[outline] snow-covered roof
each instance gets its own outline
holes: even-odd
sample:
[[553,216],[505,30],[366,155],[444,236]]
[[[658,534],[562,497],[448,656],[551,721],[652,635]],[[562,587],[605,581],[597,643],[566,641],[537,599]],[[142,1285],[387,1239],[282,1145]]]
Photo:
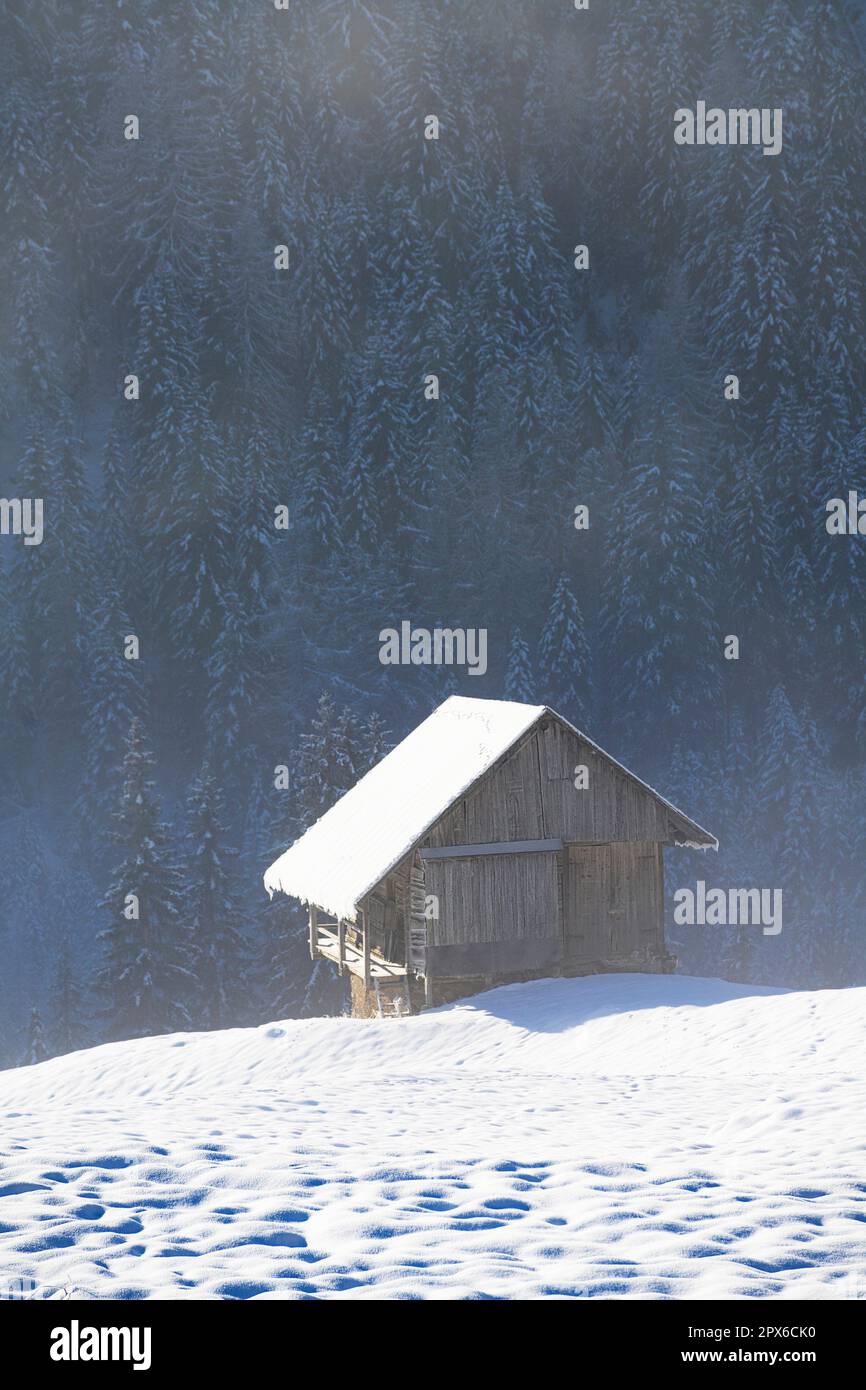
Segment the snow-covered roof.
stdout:
[[[419,843],[436,821],[546,713],[567,722],[544,705],[451,696],[392,750],[268,868],[263,880],[269,895],[279,890],[349,921],[355,920],[357,904]],[[685,835],[681,844],[716,845],[714,839],[649,787],[645,788],[696,833],[693,841]],[[632,778],[631,774],[579,731],[574,730],[588,745]]]
[[452,696],[403,739],[268,869],[263,879],[268,892],[282,891],[352,921],[358,901],[397,864],[454,801],[471,786],[544,713],[544,706]]

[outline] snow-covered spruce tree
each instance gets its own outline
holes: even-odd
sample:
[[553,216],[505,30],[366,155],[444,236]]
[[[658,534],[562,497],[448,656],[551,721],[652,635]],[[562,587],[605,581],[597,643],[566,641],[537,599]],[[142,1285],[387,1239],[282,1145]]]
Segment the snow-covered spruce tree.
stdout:
[[298,314],[298,337],[305,345],[304,362],[310,375],[327,375],[335,362],[339,362],[351,343],[352,317],[362,297],[357,292],[357,246],[364,242],[364,209],[338,192],[325,195],[317,191],[312,197],[308,215],[302,222],[299,209],[295,219],[297,226],[291,226],[280,241],[290,248],[290,266],[297,263],[297,275],[290,269],[283,277],[291,276],[292,308]]
[[221,625],[206,663],[207,681],[205,716],[209,757],[222,767],[224,786],[238,777],[251,736],[251,718],[257,689],[261,689],[260,670],[260,651],[253,625],[234,587],[229,585],[223,596]]
[[111,82],[110,74],[128,74],[129,69],[153,56],[158,47],[161,23],[165,19],[160,13],[159,0],[137,0],[134,25],[130,23],[129,15],[124,4],[104,10],[83,9],[80,18],[80,33],[85,53],[96,59],[106,81]]
[[221,627],[230,572],[233,499],[230,485],[228,453],[223,435],[214,422],[210,393],[199,390],[188,403],[183,422],[182,446],[176,460],[172,480],[162,498],[156,525],[155,558],[155,617],[165,623],[169,613],[168,634],[186,689],[199,694],[204,660],[213,649]]
[[[866,644],[866,574],[863,563],[864,538],[827,533],[826,526],[829,516],[826,505],[834,498],[847,503],[849,491],[866,496],[866,423],[846,432],[841,421],[830,422],[831,406],[822,410],[822,426],[811,454],[816,474],[813,506],[809,507],[808,522],[798,537],[804,549],[811,541],[810,556],[801,558],[802,578],[795,595],[786,587],[785,596],[791,621],[785,625],[790,638],[796,635],[804,666],[818,645],[822,656],[814,664],[826,720],[832,721],[836,735],[850,745],[852,729],[856,729],[859,753],[866,747],[866,712],[864,708],[861,652]],[[814,617],[811,624],[797,612],[796,600],[801,599],[803,614]]]
[[[200,384],[197,378],[198,327],[187,306],[176,269],[167,250],[162,249],[152,274],[138,286],[133,297],[135,315],[133,352],[144,391],[134,413],[135,448],[132,452],[135,462],[129,490],[133,512],[143,519],[148,536],[158,524],[173,482],[175,470],[187,440],[186,429],[187,402]],[[145,546],[145,561],[152,564],[156,544]]]
[[652,66],[646,62],[646,54],[657,50],[659,14],[646,6],[631,10],[617,9],[613,12],[598,54],[596,73],[599,118],[606,137],[599,151],[599,176],[604,178],[605,231],[613,236],[619,227],[627,234],[646,174],[646,143],[645,122],[651,99]]
[[[282,451],[276,435],[251,411],[249,398],[245,396],[237,429],[227,439],[229,486],[240,493],[236,500],[233,568],[235,586],[245,603],[251,624],[261,618],[276,603],[278,576],[276,549],[283,544],[284,533],[275,528],[276,507],[289,501],[284,491],[288,485],[294,494],[294,479],[286,480],[282,475]],[[240,469],[236,469],[232,459],[240,455]]]
[[[399,347],[399,357],[410,389],[419,386],[424,370],[436,371],[443,363],[448,309],[435,258],[431,253],[429,228],[421,220],[417,198],[401,184],[388,191],[389,214],[374,253],[374,277],[371,294],[378,319],[386,321]],[[418,390],[409,404],[423,399]],[[412,145],[418,141],[412,135]]]
[[583,617],[566,575],[561,575],[555,585],[539,643],[539,682],[542,690],[550,691],[550,702],[579,727],[589,727],[592,722],[592,670]]
[[803,13],[804,39],[809,58],[809,79],[801,92],[809,108],[796,141],[809,147],[798,192],[803,208],[804,242],[808,258],[808,273],[804,278],[805,297],[803,321],[808,343],[806,359],[812,366],[823,359],[835,389],[848,402],[856,401],[864,386],[864,359],[862,336],[864,301],[863,267],[866,243],[858,195],[866,176],[866,151],[863,136],[863,113],[866,108],[866,78],[862,56],[836,0],[816,0]]
[[223,801],[216,779],[206,763],[190,788],[187,806],[187,832],[184,862],[182,908],[185,927],[193,936],[199,987],[198,1020],[203,1027],[215,1029],[228,1027],[238,1022],[246,994],[246,958],[242,915],[234,894],[234,856],[225,826]]
[[591,448],[601,451],[611,443],[614,427],[614,415],[613,392],[608,373],[607,358],[596,344],[589,340],[580,354],[578,375],[575,380],[573,393],[576,413],[576,439],[580,441],[581,452]]
[[521,272],[524,278],[524,298],[530,315],[529,332],[535,352],[549,360],[558,371],[570,378],[578,363],[572,354],[573,338],[573,266],[566,258],[554,214],[538,179],[536,161],[532,159],[524,164],[517,196],[525,231]]
[[[164,254],[188,284],[200,269],[201,248],[206,236],[218,234],[228,216],[238,185],[238,144],[232,113],[226,110],[225,57],[219,24],[207,30],[208,17],[214,20],[211,4],[204,3],[189,10],[170,38],[163,29],[154,64],[145,70],[143,66],[127,71],[126,82],[135,86],[136,109],[146,135],[139,140],[107,142],[93,194],[100,204],[100,221],[105,230],[110,273],[117,288],[127,292],[149,275]],[[106,103],[106,118],[113,118],[116,130],[123,118],[113,101]],[[213,149],[220,149],[220,160],[213,160]]]
[[[677,804],[689,804],[701,824],[711,823],[720,843],[719,854],[712,856],[712,883],[722,887],[757,886],[762,880],[762,841],[765,830],[756,806],[755,789],[757,778],[756,750],[752,732],[743,714],[743,696],[734,697],[726,690],[724,747],[720,756],[709,755],[710,744],[702,746],[697,756],[703,765],[703,774],[690,789],[692,800],[680,799]],[[718,973],[736,981],[773,982],[772,966],[780,964],[762,946],[766,940],[754,925],[735,924],[719,930],[718,945],[710,957],[709,969],[700,973]],[[691,859],[702,863],[694,876],[709,879],[708,855],[692,852]]]
[[407,5],[399,24],[387,23],[371,36],[376,63],[380,71],[388,73],[381,104],[382,132],[385,147],[381,153],[388,177],[397,186],[411,189],[423,211],[425,225],[435,227],[435,220],[428,217],[436,205],[433,201],[443,182],[449,160],[441,160],[438,141],[417,138],[419,129],[423,130],[423,113],[440,111],[444,104],[441,31],[435,17],[425,6]]
[[866,771],[860,766],[847,773],[833,772],[829,780],[832,793],[830,809],[823,811],[826,842],[837,846],[837,856],[830,885],[825,890],[821,907],[821,963],[824,982],[833,987],[847,986],[861,981],[866,964],[866,867],[859,849],[862,832],[861,818],[866,788]]
[[67,927],[62,933],[54,951],[54,967],[50,998],[50,1036],[53,1055],[62,1055],[75,1050],[83,1044],[82,1004],[79,978],[74,962],[70,933]]
[[523,272],[527,259],[526,229],[507,178],[503,174],[494,197],[485,203],[481,232],[474,249],[471,271],[474,295],[472,308],[478,371],[482,375],[509,368],[526,350],[533,328],[532,315],[523,293]]
[[349,708],[338,709],[329,695],[323,694],[319,699],[309,732],[302,735],[292,766],[292,784],[295,789],[294,812],[299,833],[321,817],[330,806],[353,785],[360,773],[359,763],[358,731]]
[[17,246],[15,281],[10,290],[13,300],[11,344],[17,379],[29,405],[48,402],[57,377],[58,354],[54,336],[57,303],[56,278],[56,258],[48,245],[41,245],[23,236]]
[[[36,721],[36,711],[28,635],[17,607],[9,600],[8,585],[4,576],[0,581],[2,597],[0,616],[0,716],[6,727],[15,729],[18,737],[17,757],[13,760],[20,764],[20,771],[24,773],[25,730],[32,735]],[[10,755],[7,776],[11,777],[13,759]]]
[[784,973],[785,982],[805,989],[825,983],[821,939],[821,919],[829,904],[829,894],[822,893],[821,884],[826,881],[823,870],[828,847],[820,809],[820,790],[826,783],[827,747],[807,712],[796,713],[784,686],[771,691],[759,744],[757,802],[775,881],[784,893],[784,922],[782,935],[775,939],[776,980]]
[[341,548],[341,534],[337,498],[340,492],[340,442],[330,406],[325,393],[319,383],[315,383],[311,393],[307,417],[298,446],[297,467],[301,491],[300,514],[303,546],[311,564],[320,566],[323,556]]
[[33,807],[19,815],[15,823],[10,852],[6,860],[17,868],[4,889],[8,918],[15,931],[3,956],[2,984],[13,991],[5,997],[5,1011],[24,1028],[24,1012],[28,1004],[44,1004],[49,976],[52,944],[51,933],[58,907],[58,877],[53,862],[50,837],[42,816]]
[[133,507],[132,471],[130,461],[131,428],[118,410],[107,435],[102,457],[102,498],[97,513],[99,556],[97,563],[99,578],[109,576],[111,588],[118,591],[125,609],[130,612],[133,601],[137,603],[140,584],[139,570],[141,559],[136,540]]
[[468,581],[467,599],[472,617],[470,625],[499,626],[502,614],[512,612],[514,596],[529,578],[523,551],[527,524],[527,499],[531,480],[524,471],[524,459],[515,443],[517,428],[514,403],[499,372],[480,382],[479,403],[473,424],[470,464],[467,481],[467,509],[462,521],[456,558],[461,573]]
[[[650,729],[671,739],[683,732],[683,718],[694,733],[714,717],[720,688],[721,634],[713,603],[718,588],[714,566],[715,554],[705,537],[709,463],[693,443],[700,435],[687,407],[689,385],[670,363],[671,380],[657,381],[647,360],[638,402],[639,426],[627,455],[618,512],[615,543],[607,548],[603,630],[608,679],[617,693],[616,718],[635,747],[650,737]],[[664,325],[664,315],[646,346],[664,346],[657,335]],[[671,316],[682,334],[686,330],[678,314]]]
[[284,209],[291,204],[296,184],[297,136],[301,115],[297,66],[301,55],[284,33],[284,26],[273,24],[273,16],[265,9],[248,13],[236,25],[233,37],[235,58],[227,73],[230,98],[235,116],[243,161],[246,203],[260,212],[267,235],[275,240],[281,239],[277,234],[282,231]]
[[[7,27],[6,38],[10,45],[8,69],[2,95],[2,119],[4,139],[0,148],[0,214],[3,220],[5,244],[21,251],[23,237],[47,238],[50,223],[49,202],[52,169],[50,156],[46,146],[44,89],[50,73],[50,44],[28,31],[23,21],[15,24],[17,35],[14,44]],[[11,268],[7,261],[7,275]]]
[[22,1058],[22,1065],[36,1064],[45,1060],[48,1055],[41,1016],[38,1008],[34,1006],[31,1011],[28,1027],[24,1054]]
[[393,740],[385,722],[377,711],[373,711],[361,725],[358,738],[359,752],[359,766],[364,773],[381,760],[393,745]]
[[721,492],[728,527],[731,563],[728,578],[728,594],[732,611],[741,625],[747,625],[752,643],[761,642],[761,651],[767,651],[765,643],[773,640],[774,615],[779,605],[780,539],[776,516],[767,496],[767,479],[760,459],[756,458],[747,439],[740,437],[719,450],[720,463],[725,470],[725,484]]
[[519,627],[515,627],[512,632],[505,677],[504,698],[514,701],[532,703],[536,683],[533,678],[529,646],[523,638]]
[[127,642],[135,634],[117,593],[109,590],[97,606],[86,646],[86,712],[84,720],[85,770],[80,800],[87,831],[95,837],[94,849],[101,858],[107,849],[106,825],[101,811],[117,782],[117,770],[123,761],[132,721],[143,718],[147,706],[142,659],[127,659]]
[[[375,549],[381,541],[381,528],[393,539],[399,538],[401,522],[411,501],[414,452],[409,428],[407,393],[402,381],[404,370],[395,336],[377,326],[370,328],[358,366],[348,441],[349,448],[347,530],[349,537]],[[422,373],[418,372],[418,388],[420,392]]]
[[[73,786],[81,775],[80,741],[69,736],[70,728],[79,728],[84,712],[84,692],[88,674],[83,655],[84,636],[92,610],[96,585],[92,544],[92,503],[82,460],[84,451],[77,427],[65,412],[54,431],[48,491],[45,496],[46,538],[38,549],[47,551],[39,597],[38,633],[44,655],[44,681],[42,697],[51,711],[62,714],[62,719],[44,729],[41,754],[48,759],[54,776],[65,776]],[[24,557],[25,565],[33,562],[29,554]]]
[[98,983],[103,1002],[108,1039],[142,1036],[190,1026],[196,1005],[195,945],[182,911],[182,883],[169,827],[161,820],[152,774],[153,758],[146,747],[141,722],[136,719],[131,724],[122,771],[122,792],[112,837],[118,860],[111,884],[101,904],[108,916],[108,924],[100,934],[104,955]]

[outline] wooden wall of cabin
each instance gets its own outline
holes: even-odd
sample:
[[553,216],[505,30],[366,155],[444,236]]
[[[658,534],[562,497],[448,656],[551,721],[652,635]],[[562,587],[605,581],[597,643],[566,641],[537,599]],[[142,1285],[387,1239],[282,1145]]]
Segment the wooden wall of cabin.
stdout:
[[602,844],[566,844],[561,851],[426,860],[427,892],[437,894],[439,918],[432,924],[428,961],[431,975],[510,974],[532,970],[553,973],[581,965],[653,964],[665,959],[663,908],[663,846],[653,841],[627,841]]
[[[647,789],[598,755],[590,745],[552,718],[536,728],[432,829],[426,843],[435,848],[454,844],[495,842],[556,837],[571,842],[604,843],[615,841],[664,842],[673,839],[670,813]],[[586,789],[575,788],[575,767],[586,765],[590,779]]]
[[[439,913],[426,924],[426,973],[431,979],[496,978],[549,973],[593,963],[639,960],[650,966],[664,960],[662,842],[672,839],[674,828],[669,812],[650,792],[600,756],[585,741],[551,717],[530,733],[465,797],[433,827],[423,843],[429,847],[557,838],[567,843],[559,854],[538,852],[425,860],[423,887],[411,882],[422,861],[410,854],[370,895],[377,928],[382,910],[398,927],[402,949],[395,956],[402,962],[409,930],[421,931],[411,912],[413,896],[435,896]],[[584,763],[590,772],[587,789],[574,787],[575,768]],[[373,931],[374,942],[384,941],[378,929]]]
[[426,860],[426,893],[435,895],[438,901],[438,916],[432,936],[436,945],[555,935],[559,929],[557,853],[526,853]]
[[426,860],[426,894],[436,895],[437,915],[430,925],[427,964],[428,973],[434,978],[483,975],[498,978],[531,972],[557,973],[561,959],[560,866],[557,852],[536,852]]

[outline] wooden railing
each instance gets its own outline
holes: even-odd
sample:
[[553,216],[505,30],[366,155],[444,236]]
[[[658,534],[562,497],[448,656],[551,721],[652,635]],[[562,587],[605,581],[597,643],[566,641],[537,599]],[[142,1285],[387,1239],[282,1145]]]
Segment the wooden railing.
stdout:
[[320,955],[335,962],[341,974],[346,969],[364,980],[368,987],[376,980],[405,977],[407,973],[407,966],[386,959],[381,953],[373,951],[365,913],[359,908],[357,926],[349,925],[342,919],[320,922],[317,908],[311,908],[309,918],[309,943],[311,956]]

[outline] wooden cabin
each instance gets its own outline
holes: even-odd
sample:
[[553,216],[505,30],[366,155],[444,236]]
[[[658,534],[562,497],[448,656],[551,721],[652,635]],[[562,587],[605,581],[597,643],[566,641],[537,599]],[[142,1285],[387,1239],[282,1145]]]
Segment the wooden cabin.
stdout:
[[663,913],[664,849],[671,846],[717,848],[717,840],[548,707],[452,696],[434,711],[271,866],[263,879],[269,892],[282,891],[308,903],[310,955],[327,959],[350,976],[352,1011],[357,1016],[413,1012],[500,984],[539,977],[616,971],[669,972],[677,965],[665,946]]

